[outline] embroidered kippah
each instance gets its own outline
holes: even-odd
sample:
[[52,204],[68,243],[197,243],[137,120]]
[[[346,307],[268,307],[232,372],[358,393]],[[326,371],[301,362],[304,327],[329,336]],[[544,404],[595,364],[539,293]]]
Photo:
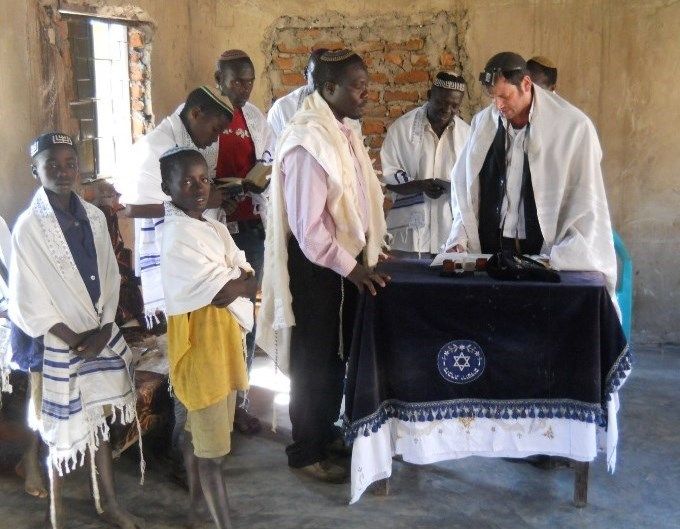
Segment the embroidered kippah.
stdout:
[[230,49],[232,50],[227,50],[223,52],[220,56],[219,61],[223,62],[240,59],[250,59],[247,53],[242,50],[236,49]]
[[527,62],[533,62],[538,64],[544,67],[552,69],[556,69],[557,67],[553,61],[546,57],[542,56],[535,56],[528,60]]
[[58,132],[49,132],[51,133],[46,133],[39,136],[32,141],[29,147],[29,152],[31,157],[35,156],[39,153],[54,146],[61,145],[66,145],[75,148],[72,138],[66,134]]
[[464,92],[466,87],[465,79],[453,72],[447,71],[440,71],[436,76],[433,82],[433,86],[435,86],[446,89]]
[[357,55],[353,50],[349,49],[341,49],[339,50],[335,50],[327,51],[320,56],[319,60],[323,62],[339,62],[344,61],[348,59],[353,56]]
[[227,112],[231,118],[233,118],[234,112],[233,106],[230,101],[226,98],[219,95],[212,91],[207,85],[200,86],[200,88],[205,94],[221,108]]

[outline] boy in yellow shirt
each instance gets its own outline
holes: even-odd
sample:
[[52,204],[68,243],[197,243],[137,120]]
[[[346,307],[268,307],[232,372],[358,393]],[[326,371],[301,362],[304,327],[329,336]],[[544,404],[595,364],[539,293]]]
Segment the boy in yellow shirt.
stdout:
[[185,429],[187,433],[183,448],[190,490],[190,522],[195,522],[202,492],[215,524],[220,529],[230,528],[226,483],[221,470],[223,459],[230,451],[230,441],[235,405],[235,390],[247,389],[248,383],[245,360],[245,333],[253,328],[253,299],[258,285],[244,254],[236,246],[225,226],[214,220],[203,217],[210,191],[207,162],[197,150],[175,147],[160,158],[163,191],[173,199],[165,204],[165,222],[161,253],[161,274],[167,307],[170,377],[176,397],[186,406],[188,413]]

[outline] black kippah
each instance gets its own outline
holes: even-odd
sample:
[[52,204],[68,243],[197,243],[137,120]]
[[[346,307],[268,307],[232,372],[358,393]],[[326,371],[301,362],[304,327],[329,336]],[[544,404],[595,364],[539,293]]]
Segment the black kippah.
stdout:
[[41,152],[52,147],[60,145],[66,145],[75,149],[73,140],[69,135],[58,132],[49,132],[39,136],[32,141],[29,147],[29,153],[32,158]]

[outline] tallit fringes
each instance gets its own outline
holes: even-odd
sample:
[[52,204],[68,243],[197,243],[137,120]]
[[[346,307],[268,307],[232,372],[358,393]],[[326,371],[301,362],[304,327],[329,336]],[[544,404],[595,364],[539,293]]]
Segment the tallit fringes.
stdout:
[[343,324],[343,311],[345,296],[345,288],[344,279],[341,275],[340,279],[340,283],[341,297],[339,311],[339,341],[338,354],[341,360],[344,362],[344,347]]

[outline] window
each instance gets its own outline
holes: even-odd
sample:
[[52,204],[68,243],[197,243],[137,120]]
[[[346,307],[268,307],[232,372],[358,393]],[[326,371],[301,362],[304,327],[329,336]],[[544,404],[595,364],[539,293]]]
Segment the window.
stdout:
[[76,100],[71,103],[71,113],[79,123],[78,147],[82,180],[112,176],[119,162],[132,145],[129,72],[128,57],[128,27],[124,24],[82,17],[73,17],[68,21]]

